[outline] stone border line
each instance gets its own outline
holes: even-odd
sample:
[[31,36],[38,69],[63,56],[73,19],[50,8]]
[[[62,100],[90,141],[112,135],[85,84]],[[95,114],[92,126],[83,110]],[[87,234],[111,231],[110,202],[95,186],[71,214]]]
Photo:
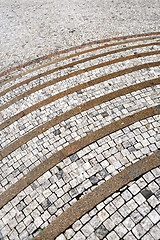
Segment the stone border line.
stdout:
[[[6,147],[0,151],[0,159],[5,157],[12,152],[23,145],[24,144],[38,135],[46,131],[50,128],[58,124],[59,123],[68,119],[75,115],[76,115],[93,107],[103,103],[111,100],[117,97],[119,97],[135,91],[160,84],[160,78],[154,78],[156,79],[148,80],[148,81],[129,86],[107,94],[95,99],[89,101],[78,106],[55,118],[39,126],[23,136]],[[1,129],[1,125],[3,128],[4,124],[0,125],[0,131]]]
[[30,113],[42,107],[65,96],[67,96],[67,95],[86,88],[99,83],[105,81],[130,73],[147,68],[159,66],[160,65],[160,61],[156,62],[151,62],[136,66],[116,72],[112,73],[102,77],[97,78],[82,84],[80,84],[76,86],[59,93],[52,96],[43,100],[32,106],[20,112],[8,119],[0,125],[0,130],[1,130],[6,127],[13,123],[13,122]]
[[[69,74],[63,76],[52,80],[44,83],[33,88],[18,96],[14,98],[10,101],[0,107],[0,112],[14,103],[33,93],[40,90],[44,88],[52,85],[58,82],[60,82],[68,78],[79,75],[80,74],[91,71],[92,70],[106,66],[116,63],[117,63],[141,57],[151,56],[160,54],[160,51],[150,51],[152,52],[147,52],[131,55],[124,57],[119,58],[109,61],[99,64],[79,70]],[[91,81],[95,81],[98,79],[104,78],[102,77]],[[47,73],[42,73],[43,76],[47,75],[45,74]],[[90,81],[85,84],[89,84]],[[118,73],[117,71],[115,74]],[[109,76],[108,74],[107,76]]]
[[26,71],[23,73],[17,75],[7,80],[3,80],[5,81],[0,83],[0,87],[5,84],[17,79],[18,78],[27,75],[27,74],[35,71],[45,67],[48,66],[49,66],[55,63],[61,62],[61,61],[69,59],[74,57],[77,56],[94,51],[113,46],[121,45],[127,43],[131,43],[140,41],[156,39],[160,38],[160,36],[156,36],[152,37],[145,37],[140,39],[136,39],[128,40],[122,42],[118,42],[102,46],[97,47],[90,49],[85,50],[77,53],[72,54],[68,56],[59,58],[59,59],[52,60],[52,61],[41,65]]
[[[141,48],[149,46],[153,46],[160,45],[160,42],[155,42],[151,43],[143,44],[139,45],[131,46],[124,48],[114,50],[99,54],[89,57],[79,60],[75,61],[70,63],[53,69],[48,71],[42,72],[44,73],[39,74],[21,82],[14,85],[8,88],[1,92],[0,93],[0,97],[13,90],[14,89],[19,87],[25,84],[27,84],[34,80],[44,76],[46,76],[57,71],[71,67],[76,65],[82,63],[102,57],[113,54],[126,51],[129,50],[137,48]],[[76,55],[80,55],[80,53],[76,53]],[[101,48],[100,46],[99,48]],[[106,49],[106,46],[105,47]]]
[[75,203],[69,208],[66,210],[52,222],[41,232],[34,238],[32,239],[37,240],[53,240],[59,235],[65,231],[68,228],[77,220],[89,211],[93,209],[93,208],[112,194],[121,188],[150,170],[160,165],[160,151],[159,151],[147,157],[142,159],[126,168],[119,173],[114,176],[94,189],[94,190],[86,195]]
[[136,38],[146,36],[159,35],[160,33],[160,32],[150,32],[152,33],[147,33],[131,35],[118,37],[115,37],[107,39],[95,41],[89,42],[78,46],[72,47],[68,49],[63,50],[44,56],[38,58],[27,62],[11,68],[7,70],[0,73],[0,77],[1,77],[14,71],[18,69],[23,68],[30,65],[34,63],[39,63],[41,61],[51,58],[51,57],[59,55],[65,53],[75,50],[83,48],[86,46],[97,44],[113,41],[124,40],[131,38]]
[[157,106],[149,108],[128,116],[112,123],[100,129],[95,131],[80,139],[76,141],[65,147],[49,158],[47,159],[36,167],[31,171],[28,173],[17,182],[10,187],[4,192],[0,195],[0,209],[7,203],[12,199],[25,188],[47,171],[63,160],[67,157],[73,154],[82,149],[88,145],[102,138],[107,135],[119,130],[132,124],[136,122],[155,115],[160,114],[160,105],[157,105]]

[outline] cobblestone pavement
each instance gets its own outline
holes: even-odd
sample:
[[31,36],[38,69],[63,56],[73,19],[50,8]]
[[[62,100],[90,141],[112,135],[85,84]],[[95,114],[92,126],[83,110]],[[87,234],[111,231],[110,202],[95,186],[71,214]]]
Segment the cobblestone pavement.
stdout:
[[[48,240],[52,239],[61,240],[120,240],[159,240],[160,232],[160,67],[160,53],[159,49],[160,41],[160,35],[157,31],[158,14],[157,10],[158,0],[152,5],[147,1],[139,3],[140,9],[132,3],[125,1],[108,1],[108,7],[104,2],[94,1],[65,1],[60,5],[55,1],[56,15],[52,26],[53,18],[49,18],[53,13],[50,8],[50,3],[37,3],[37,10],[31,1],[23,2],[26,14],[22,17],[22,5],[16,1],[10,5],[9,1],[0,4],[1,14],[0,18],[4,24],[1,28],[2,38],[2,51],[0,81],[0,240]],[[123,22],[124,12],[126,2],[127,6],[126,19],[129,19],[130,13],[137,10],[136,16],[125,22],[121,29],[118,18]],[[10,37],[15,29],[17,24],[19,36],[12,38],[14,47],[10,48]],[[33,41],[28,41],[26,36],[32,30],[36,47],[30,47]],[[9,22],[17,14],[16,21],[9,26],[4,16],[7,12]],[[27,19],[26,24],[32,21],[23,31],[21,25]],[[48,15],[44,23],[40,18],[40,10],[44,16]],[[110,17],[106,19],[106,26],[103,22],[108,12],[110,7]],[[111,15],[114,20],[114,24],[108,25]],[[16,39],[20,40],[19,50],[15,51],[17,47]],[[135,29],[135,24],[139,24],[139,32]],[[130,36],[126,31],[130,26],[130,32]],[[35,26],[35,19],[40,21]],[[61,22],[57,22],[61,15]],[[108,26],[107,33],[103,34]],[[72,9],[68,2],[72,3]],[[79,12],[75,21],[75,15]],[[148,25],[143,22],[144,18]],[[120,35],[129,35],[124,37]]]
[[159,239],[160,225],[160,207],[159,203],[160,195],[159,184],[160,168],[154,168],[153,170],[145,174],[137,180],[130,183],[124,187],[120,189],[120,191],[113,194],[107,198],[86,214],[75,222],[75,223],[62,234],[55,240],[64,239],[97,239],[95,240],[102,239],[115,240],[122,239],[126,240],[131,239],[147,239]]
[[1,24],[0,28],[1,40],[1,54],[0,67],[1,71],[7,70],[11,66],[15,66],[28,60],[28,61],[52,53],[52,52],[72,47],[88,42],[118,36],[125,36],[125,35],[159,31],[159,0],[143,0],[139,1],[121,0],[108,0],[106,5],[106,1],[93,0],[92,2],[88,0],[64,0],[60,2],[56,0],[45,1],[41,0],[23,0],[15,1],[5,0],[7,1],[0,1],[0,20]]

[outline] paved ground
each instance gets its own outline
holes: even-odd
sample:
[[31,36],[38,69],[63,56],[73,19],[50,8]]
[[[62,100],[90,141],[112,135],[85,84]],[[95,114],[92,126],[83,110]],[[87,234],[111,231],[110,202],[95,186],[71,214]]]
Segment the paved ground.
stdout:
[[158,1],[107,1],[75,1],[31,1],[7,1],[0,3],[1,23],[1,39],[0,112],[0,240],[20,239],[61,240],[97,240],[101,239],[108,240],[130,239],[159,240],[160,232],[160,103],[160,60],[159,53],[160,35],[158,27]]
[[95,0],[91,1],[81,0],[63,0],[63,2],[55,0],[12,0],[0,1],[0,2],[0,20],[1,24],[0,28],[1,42],[1,52],[0,67],[1,71],[8,69],[11,66],[15,66],[27,60],[34,59],[39,56],[43,56],[52,52],[91,41],[120,36],[142,33],[159,31],[159,0],[143,0],[139,1],[129,0],[111,0],[103,1]]

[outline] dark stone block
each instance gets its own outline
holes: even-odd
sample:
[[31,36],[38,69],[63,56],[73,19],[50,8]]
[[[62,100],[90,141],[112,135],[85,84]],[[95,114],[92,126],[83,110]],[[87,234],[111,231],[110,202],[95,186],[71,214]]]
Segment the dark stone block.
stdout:
[[56,173],[57,178],[60,179],[63,177],[63,173],[64,174],[62,169],[60,169],[58,173]]
[[37,189],[38,186],[40,186],[36,183],[34,181],[31,185],[31,186],[33,190]]
[[54,135],[56,136],[61,134],[61,131],[58,129],[54,131]]
[[20,164],[19,171],[22,172],[26,169],[26,168],[24,164],[22,164],[21,166]]
[[51,205],[51,203],[49,199],[48,198],[44,200],[41,204],[41,205],[44,210],[48,209]]
[[137,150],[132,146],[128,148],[129,152],[133,152]]
[[125,108],[121,105],[122,106],[118,106],[118,110],[120,111],[124,109]]
[[94,111],[95,112],[90,113],[89,116],[90,117],[92,118],[97,116],[98,114],[98,113]]
[[79,195],[79,194],[76,188],[75,188],[71,190],[70,193],[71,197],[73,197],[73,198]]
[[97,184],[98,180],[99,179],[95,176],[91,176],[93,177],[89,177],[91,178],[89,179],[93,185]]
[[18,169],[17,169],[13,171],[12,174],[14,177],[17,177],[20,173]]
[[20,203],[16,205],[18,206],[16,206],[19,211],[22,211],[26,206],[24,202],[20,202]]
[[78,90],[77,93],[78,94],[82,94],[83,93],[82,90]]
[[72,162],[76,162],[74,161],[78,160],[78,155],[76,154],[72,154],[74,155],[70,155],[69,157]]
[[141,192],[143,196],[147,199],[148,199],[153,195],[152,191],[151,191],[147,189],[143,189],[145,190],[141,190],[143,191]]
[[96,236],[101,240],[102,239],[108,234],[108,230],[103,226],[105,225],[101,225],[95,232]]
[[52,183],[48,180],[46,180],[42,185],[46,190],[51,184]]
[[135,145],[137,142],[138,141],[134,138],[130,139],[129,141],[131,145]]
[[105,111],[101,114],[103,117],[104,118],[109,116],[109,115],[107,111]]
[[25,125],[21,125],[20,127],[19,125],[19,129],[20,131],[25,129],[26,128]]
[[104,178],[109,175],[108,171],[106,169],[102,169],[99,173],[100,174],[102,178]]

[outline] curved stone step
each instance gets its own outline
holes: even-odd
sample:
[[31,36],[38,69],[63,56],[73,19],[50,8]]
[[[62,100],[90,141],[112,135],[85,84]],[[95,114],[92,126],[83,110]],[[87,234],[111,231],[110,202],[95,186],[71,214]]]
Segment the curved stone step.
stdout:
[[[38,178],[44,174],[49,170],[66,158],[69,156],[74,154],[88,145],[102,138],[107,135],[115,132],[136,122],[147,118],[155,115],[159,114],[159,106],[155,107],[153,107],[149,108],[128,116],[112,123],[107,125],[104,127],[93,132],[92,132],[86,136],[68,145],[57,152],[34,168],[21,178],[22,174],[19,175],[20,180],[14,184],[9,188],[1,194],[0,204],[0,208],[9,201],[13,198],[25,188]],[[7,151],[2,153],[4,154],[2,158],[6,155],[6,157],[9,153],[7,148]]]
[[149,36],[160,35],[160,32],[150,32],[152,33],[147,33],[131,35],[118,37],[115,37],[108,39],[101,40],[87,43],[67,49],[63,50],[57,52],[59,53],[54,53],[41,57],[25,63],[21,64],[18,66],[16,66],[5,71],[1,72],[0,77],[10,73],[17,70],[18,69],[25,68],[25,67],[36,63],[42,61],[46,59],[49,59],[54,56],[57,55],[79,49],[83,48],[88,45],[100,44],[101,43],[113,41],[130,39],[135,38],[140,38],[145,36]]
[[[1,138],[0,147],[0,235],[5,239],[55,239],[84,239],[88,240],[99,239],[139,239],[156,238],[159,230],[159,220],[153,220],[160,218],[158,185],[159,169],[160,128],[159,75],[159,33],[128,36],[127,40],[122,37],[99,41],[59,52],[56,56],[50,55],[8,70],[8,76],[3,72],[4,81],[1,85],[1,97],[0,134]],[[143,207],[149,208],[148,216],[143,215]],[[137,206],[126,215],[124,209],[132,208]],[[143,217],[136,222],[137,211]],[[128,192],[132,195],[132,200],[125,198]],[[120,217],[120,222],[113,224],[116,217]],[[145,179],[146,184],[142,187],[141,179]],[[79,224],[80,228],[75,228]]]

